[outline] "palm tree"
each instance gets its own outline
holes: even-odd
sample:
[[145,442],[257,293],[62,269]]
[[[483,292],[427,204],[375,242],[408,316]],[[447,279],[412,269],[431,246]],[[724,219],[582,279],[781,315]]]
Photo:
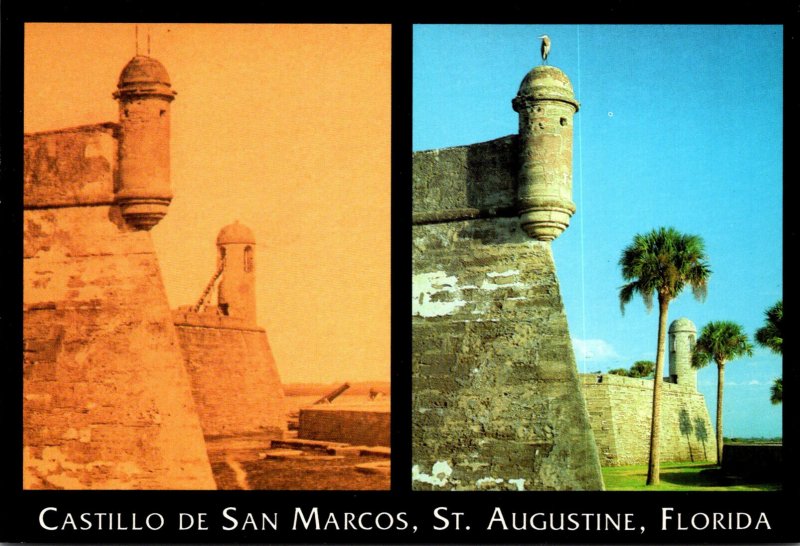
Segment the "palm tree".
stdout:
[[770,400],[772,404],[776,405],[782,403],[782,378],[776,378],[773,383],[771,390],[771,395]]
[[717,464],[721,464],[722,460],[723,442],[722,412],[723,406],[724,374],[725,364],[729,361],[739,357],[752,355],[752,347],[743,329],[739,324],[728,321],[712,321],[704,326],[696,343],[692,357],[692,365],[697,368],[703,367],[713,360],[717,364],[718,374],[716,420],[717,450]]
[[768,348],[778,354],[782,354],[782,321],[783,315],[782,300],[779,300],[776,304],[765,312],[765,325],[756,331],[755,338],[759,344]]
[[629,377],[642,378],[650,378],[654,374],[655,363],[651,361],[645,360],[641,360],[635,362],[630,369],[628,373]]
[[664,343],[666,334],[668,309],[670,302],[677,297],[687,285],[691,287],[694,295],[699,300],[704,299],[708,279],[711,273],[707,261],[703,240],[699,236],[682,234],[673,228],[662,227],[645,234],[637,234],[631,245],[625,248],[619,261],[624,280],[629,282],[621,287],[619,295],[622,312],[637,293],[641,295],[648,311],[652,309],[653,293],[658,297],[659,320],[653,394],[650,446],[647,485],[657,485],[659,481],[661,383],[663,379],[664,357]]
[[[756,331],[755,338],[757,343],[770,349],[775,353],[782,355],[782,320],[783,316],[782,303],[780,299],[776,304],[765,312],[765,325]],[[782,378],[776,378],[771,388],[771,395],[770,400],[772,404],[777,404],[782,403]]]

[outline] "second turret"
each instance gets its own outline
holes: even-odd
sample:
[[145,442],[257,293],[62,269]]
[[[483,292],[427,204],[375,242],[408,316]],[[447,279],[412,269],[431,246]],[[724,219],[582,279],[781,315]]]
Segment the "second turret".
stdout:
[[248,324],[256,325],[255,264],[255,239],[252,231],[238,222],[226,226],[220,231],[216,242],[218,249],[218,267],[221,266],[222,270],[218,291],[218,306],[223,315],[244,319]]

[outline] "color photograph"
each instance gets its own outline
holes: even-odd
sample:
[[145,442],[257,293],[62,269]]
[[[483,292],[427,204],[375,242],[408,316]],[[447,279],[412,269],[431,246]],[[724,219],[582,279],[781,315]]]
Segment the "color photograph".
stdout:
[[413,31],[412,488],[416,490],[516,490],[759,491],[780,489],[782,477],[783,27],[776,25],[415,25]]

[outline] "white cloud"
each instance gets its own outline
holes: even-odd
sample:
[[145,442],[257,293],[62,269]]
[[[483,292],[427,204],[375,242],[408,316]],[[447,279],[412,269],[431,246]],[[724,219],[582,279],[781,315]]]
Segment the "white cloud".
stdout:
[[[736,387],[759,386],[765,384],[756,379],[754,379],[747,381],[739,381],[726,379],[724,384],[726,388],[729,387]],[[707,382],[703,382],[702,385],[716,385],[716,380],[710,380]]]
[[581,361],[585,359],[594,362],[600,362],[614,360],[619,360],[619,356],[611,344],[601,339],[590,339],[584,340],[573,337],[572,341],[575,354],[576,360]]

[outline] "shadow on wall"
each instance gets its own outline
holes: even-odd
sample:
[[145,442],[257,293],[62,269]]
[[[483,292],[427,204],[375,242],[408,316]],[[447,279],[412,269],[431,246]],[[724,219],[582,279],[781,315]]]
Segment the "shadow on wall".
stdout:
[[702,443],[703,447],[703,460],[708,460],[706,449],[706,441],[708,438],[708,431],[707,431],[704,419],[699,417],[695,419],[695,437]]
[[517,178],[508,174],[518,172],[518,140],[516,134],[506,137],[472,145],[467,148],[465,179],[467,206],[479,210],[481,216],[489,215],[516,216]]
[[679,425],[680,431],[682,435],[686,436],[688,449],[689,449],[690,459],[693,463],[695,461],[694,452],[693,454],[690,437],[693,431],[691,419],[687,410],[682,408],[679,413]]
[[[466,192],[466,206],[470,216],[478,218],[507,217],[518,217],[517,196],[517,177],[508,174],[518,172],[518,139],[515,134],[506,137],[472,145],[466,148],[466,164],[464,173]],[[458,235],[478,241],[484,244],[498,244],[496,235],[492,229],[483,230],[479,227],[471,226]],[[519,226],[513,226],[511,230],[516,230]],[[511,243],[510,240],[499,244]]]
[[[706,449],[706,441],[708,438],[708,433],[704,419],[700,417],[695,418],[694,425],[687,409],[684,408],[679,411],[679,426],[681,434],[686,436],[687,444],[689,451],[691,461],[699,460],[703,461],[708,460]],[[695,439],[701,442],[703,449],[702,457],[696,458],[692,450],[691,437],[694,432]]]

